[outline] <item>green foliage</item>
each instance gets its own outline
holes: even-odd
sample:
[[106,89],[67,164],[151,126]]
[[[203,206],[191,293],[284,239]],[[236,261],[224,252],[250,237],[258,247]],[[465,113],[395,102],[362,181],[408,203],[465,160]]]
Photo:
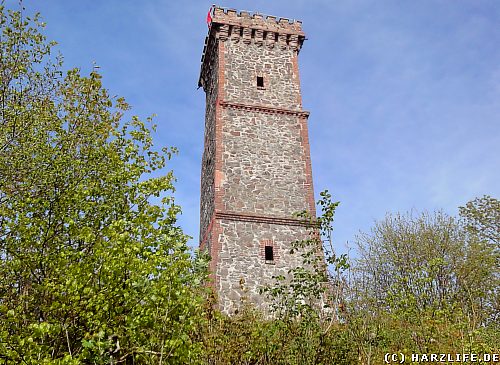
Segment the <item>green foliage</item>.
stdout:
[[18,11],[8,11],[2,6],[0,10],[1,35],[0,146],[0,362],[16,364],[141,363],[185,363],[197,359],[202,347],[192,340],[193,331],[203,318],[203,290],[200,284],[205,279],[206,269],[203,260],[194,263],[186,244],[187,238],[176,225],[176,216],[181,210],[167,193],[173,193],[173,176],[171,172],[152,178],[147,174],[163,170],[174,149],[154,150],[149,126],[134,116],[129,122],[122,119],[129,106],[120,98],[111,98],[101,84],[101,77],[94,69],[87,78],[74,68],[62,76],[60,60],[50,60],[51,45],[41,33],[42,24],[37,15],[31,20]]
[[492,322],[500,322],[500,201],[490,196],[484,196],[475,199],[467,203],[464,207],[460,207],[460,215],[466,230],[470,233],[472,237],[476,237],[478,241],[484,244],[492,250],[496,259],[496,265],[492,268],[488,267],[482,268],[486,270],[493,270],[494,286],[491,295],[494,299],[490,301],[488,308],[489,316]]
[[407,315],[412,318],[421,311],[443,312],[449,310],[459,309],[467,313],[473,312],[475,308],[482,305],[482,300],[487,298],[494,282],[491,274],[494,270],[495,262],[491,249],[466,234],[457,221],[441,212],[433,214],[423,214],[418,216],[406,215],[387,216],[385,220],[377,223],[370,234],[364,234],[358,237],[358,242],[361,256],[357,263],[356,273],[359,289],[371,295],[374,301],[371,305],[402,315]]
[[485,196],[477,198],[467,203],[464,207],[460,207],[460,215],[464,220],[465,225],[467,229],[491,245],[495,246],[496,250],[500,250],[500,201],[490,196]]
[[498,283],[496,275],[497,266],[493,249],[477,236],[466,231],[459,221],[441,212],[430,214],[388,215],[382,222],[377,222],[370,234],[362,234],[357,238],[361,257],[354,263],[347,301],[349,305],[344,317],[363,361],[372,363],[388,352],[419,353],[442,353],[459,351],[474,352],[491,352],[497,350],[498,326],[492,319],[492,310]]
[[211,317],[202,335],[205,347],[204,363],[221,365],[228,364],[298,364],[356,364],[357,355],[350,343],[345,326],[338,324],[330,327],[325,334],[321,324],[317,321],[304,318],[298,320],[266,319],[259,313],[254,310],[247,308],[234,317],[226,317],[216,313]]

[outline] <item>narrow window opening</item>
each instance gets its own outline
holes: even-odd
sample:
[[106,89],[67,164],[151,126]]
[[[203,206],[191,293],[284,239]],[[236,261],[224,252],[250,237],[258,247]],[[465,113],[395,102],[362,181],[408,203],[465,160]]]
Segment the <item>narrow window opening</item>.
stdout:
[[264,78],[261,76],[257,76],[257,87],[259,87],[263,88],[264,86]]
[[274,256],[273,247],[271,246],[265,246],[265,260],[268,261],[272,261],[274,260]]

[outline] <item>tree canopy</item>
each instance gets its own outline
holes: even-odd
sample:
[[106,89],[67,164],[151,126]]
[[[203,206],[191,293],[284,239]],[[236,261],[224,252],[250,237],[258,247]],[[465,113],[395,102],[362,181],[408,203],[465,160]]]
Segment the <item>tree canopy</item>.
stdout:
[[[194,358],[199,348],[190,338],[195,324],[203,315],[200,283],[204,277],[203,267],[194,262],[186,245],[187,237],[175,223],[180,209],[173,201],[173,174],[163,172],[174,149],[154,150],[150,130],[154,128],[149,118],[145,123],[135,116],[127,120],[124,116],[129,108],[124,99],[109,97],[96,68],[86,77],[76,68],[63,73],[61,59],[50,55],[54,44],[47,41],[42,32],[43,25],[38,16],[26,17],[19,11],[7,10],[2,6],[0,10],[1,37],[0,46],[0,362],[42,364],[57,360],[61,363],[76,363],[80,360],[98,364],[142,359],[142,363],[156,363],[162,358],[183,363]],[[156,171],[161,173],[156,177],[147,176]]]

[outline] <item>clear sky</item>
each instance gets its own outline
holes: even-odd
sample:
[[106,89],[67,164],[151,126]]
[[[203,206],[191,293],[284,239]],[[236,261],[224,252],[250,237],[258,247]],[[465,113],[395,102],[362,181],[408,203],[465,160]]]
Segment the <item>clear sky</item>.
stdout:
[[[382,219],[387,212],[442,209],[451,214],[457,214],[457,207],[478,196],[488,194],[500,199],[500,1],[496,0],[335,0],[310,1],[300,0],[222,1],[217,5],[302,20],[307,38],[299,57],[304,109],[311,111],[309,126],[315,193],[328,188],[341,203],[336,216],[335,241],[339,251],[345,251],[346,241],[352,247],[356,232],[369,230],[375,220]],[[24,0],[27,10],[39,10],[47,24],[47,36],[59,43],[58,50],[64,55],[66,67],[79,67],[88,74],[94,61],[99,66],[109,93],[124,96],[133,108],[133,113],[145,118],[155,112],[158,131],[154,138],[158,146],[177,146],[181,152],[170,164],[177,178],[176,200],[184,210],[179,222],[196,246],[198,241],[200,172],[204,126],[204,91],[197,88],[201,54],[207,30],[206,15],[212,1],[135,0],[80,1],[76,0]],[[7,5],[17,4],[12,0],[7,0]]]

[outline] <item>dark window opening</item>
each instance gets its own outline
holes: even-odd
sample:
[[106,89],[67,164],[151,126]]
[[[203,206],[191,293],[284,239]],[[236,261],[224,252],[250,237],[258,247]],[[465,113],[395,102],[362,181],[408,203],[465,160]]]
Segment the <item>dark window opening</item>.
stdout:
[[257,76],[257,87],[264,87],[264,78],[260,76]]
[[265,260],[268,261],[272,261],[274,260],[274,256],[273,247],[271,246],[265,246]]

